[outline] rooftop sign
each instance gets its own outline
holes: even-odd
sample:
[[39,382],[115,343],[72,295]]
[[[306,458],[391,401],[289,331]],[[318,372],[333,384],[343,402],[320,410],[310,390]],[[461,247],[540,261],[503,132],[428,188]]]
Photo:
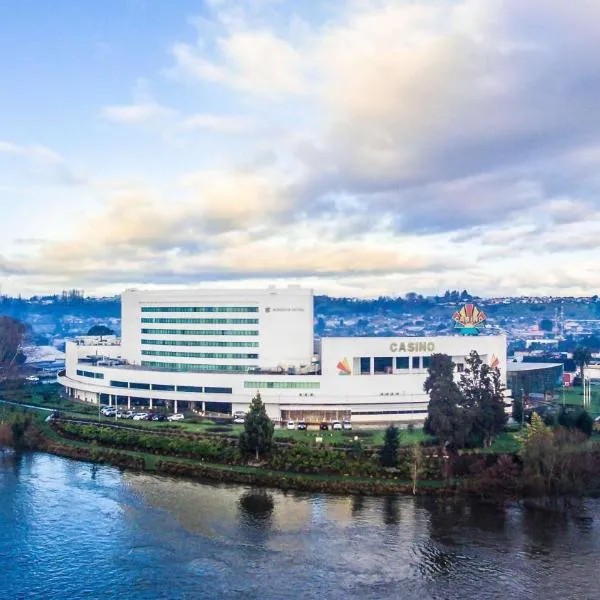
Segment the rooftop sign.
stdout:
[[462,306],[459,310],[454,313],[453,318],[455,322],[455,329],[458,329],[462,335],[478,335],[480,330],[484,325],[487,315],[474,304],[469,303]]

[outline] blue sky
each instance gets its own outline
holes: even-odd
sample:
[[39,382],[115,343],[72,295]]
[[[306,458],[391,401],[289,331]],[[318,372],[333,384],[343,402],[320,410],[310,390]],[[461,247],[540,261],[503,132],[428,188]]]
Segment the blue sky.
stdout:
[[600,285],[600,64],[600,3],[565,3],[558,0],[421,0],[343,0],[324,2],[273,0],[218,0],[165,2],[146,0],[66,1],[21,0],[4,5],[0,27],[0,184],[0,277],[3,292],[33,294],[76,287],[95,294],[114,293],[131,286],[262,286],[272,283],[301,283],[320,293],[366,295],[443,292],[447,288],[467,288],[479,294],[594,294]]

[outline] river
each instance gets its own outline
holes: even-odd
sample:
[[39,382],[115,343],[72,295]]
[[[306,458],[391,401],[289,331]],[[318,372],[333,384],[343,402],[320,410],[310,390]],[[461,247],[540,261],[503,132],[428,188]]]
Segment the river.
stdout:
[[287,598],[402,599],[596,599],[600,597],[600,500],[588,500],[584,514],[577,519],[541,515],[515,506],[503,509],[471,502],[455,504],[444,501],[406,497],[379,498],[297,494],[235,486],[220,486],[127,472],[39,453],[19,454],[0,453],[0,599],[188,599],[204,598],[283,599]]

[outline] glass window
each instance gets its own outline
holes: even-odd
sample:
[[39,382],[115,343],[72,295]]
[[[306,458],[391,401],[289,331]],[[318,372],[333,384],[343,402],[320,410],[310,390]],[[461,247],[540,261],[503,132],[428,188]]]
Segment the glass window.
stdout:
[[110,382],[110,386],[113,387],[118,387],[125,388],[129,387],[129,386],[128,382],[119,381],[111,380]]
[[142,389],[149,390],[150,388],[150,384],[144,383],[137,383],[131,382],[130,384],[130,388],[133,389]]
[[409,367],[409,357],[396,357],[396,369],[408,369]]
[[204,340],[200,341],[178,340],[170,340],[142,339],[140,344],[147,345],[180,346],[186,346],[197,347],[201,346],[208,347],[259,347],[259,342],[243,341],[222,341]]
[[194,386],[187,386],[183,385],[185,386],[177,386],[177,392],[182,392],[201,393],[203,388],[202,387]]
[[420,367],[420,357],[416,356],[414,358],[413,356],[411,361],[412,367],[412,369],[419,369]]
[[276,381],[278,382],[270,381],[245,381],[244,386],[247,390],[248,388],[263,389],[273,388],[286,389],[320,389],[320,383],[316,381],[315,382],[309,381],[299,381],[301,382],[293,381]]
[[232,392],[232,388],[224,387],[205,387],[204,390],[205,393],[229,394],[233,393]]
[[249,307],[245,306],[231,307],[207,306],[201,307],[175,307],[171,306],[167,307],[144,306],[140,308],[142,312],[258,312],[258,307]]
[[360,360],[360,374],[362,375],[366,374],[370,374],[371,357],[361,357]]
[[175,387],[174,385],[156,384],[152,384],[152,390],[161,391],[175,391]]
[[374,357],[374,373],[379,374],[391,374],[393,366],[393,357]]
[[258,324],[258,319],[254,318],[252,319],[248,318],[248,319],[241,318],[237,319],[233,318],[229,319],[225,318],[142,318],[140,322],[145,323],[179,324],[254,324]]
[[212,364],[199,364],[177,363],[153,361],[141,361],[141,365],[147,367],[172,371],[206,372],[230,372],[245,373],[249,370],[256,367],[248,365],[234,365]]
[[142,328],[141,333],[143,334],[166,335],[212,335],[235,336],[257,336],[259,332],[256,330],[221,330],[217,329],[213,330],[200,330],[192,329],[194,330],[182,329],[158,329]]
[[425,356],[423,357],[422,358],[422,366],[425,370],[426,369],[430,368],[431,364],[431,357],[429,356]]

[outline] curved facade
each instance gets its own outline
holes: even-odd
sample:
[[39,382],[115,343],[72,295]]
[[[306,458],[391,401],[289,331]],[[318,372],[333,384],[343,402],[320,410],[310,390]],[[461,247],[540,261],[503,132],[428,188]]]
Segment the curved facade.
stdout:
[[175,412],[186,409],[227,414],[247,409],[252,396],[259,390],[269,415],[275,420],[300,419],[315,423],[325,420],[351,418],[354,422],[375,423],[421,421],[426,417],[428,398],[422,389],[431,353],[445,353],[453,357],[459,372],[470,350],[476,350],[485,362],[499,366],[504,381],[506,376],[506,340],[504,336],[452,336],[396,338],[380,337],[325,337],[317,348],[313,336],[313,291],[291,287],[286,289],[152,292],[126,291],[122,298],[122,340],[76,340],[67,344],[66,372],[58,379],[69,395],[79,400],[128,407],[165,405]]

